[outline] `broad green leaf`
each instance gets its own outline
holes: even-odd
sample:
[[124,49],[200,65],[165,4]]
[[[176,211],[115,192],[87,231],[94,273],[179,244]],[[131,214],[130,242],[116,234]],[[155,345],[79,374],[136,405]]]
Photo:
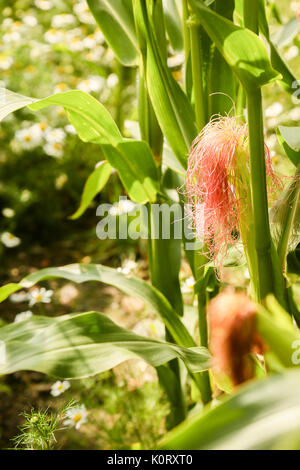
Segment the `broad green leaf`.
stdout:
[[300,377],[300,370],[295,370],[272,376],[245,386],[235,395],[214,408],[194,415],[165,436],[161,443],[160,448],[174,450],[178,449],[183,450],[203,449],[208,450],[264,450],[271,449],[291,432],[300,433],[300,401],[299,397]]
[[279,75],[271,66],[265,46],[258,36],[249,30],[238,26],[209,9],[199,0],[189,0],[198,20],[202,25],[216,45],[220,52],[236,74],[247,90],[255,89],[279,78]]
[[105,315],[95,312],[80,313],[53,318],[43,317],[34,317],[18,324],[11,324],[0,328],[0,339],[5,348],[5,358],[0,365],[0,374],[7,374],[22,370],[31,370],[44,373],[61,378],[84,378],[108,370],[129,359],[139,357],[155,367],[159,366],[175,358],[181,358],[192,372],[200,372],[207,368],[209,357],[208,351],[204,348],[193,348],[189,349],[140,336],[117,325]]
[[157,168],[155,164],[154,159],[149,146],[146,142],[130,140],[126,141],[124,140],[115,147],[108,145],[103,145],[102,148],[105,156],[111,165],[118,170],[120,177],[132,200],[141,204],[148,202],[155,202],[159,186]]
[[5,103],[0,108],[0,119],[13,110],[23,107],[30,101],[29,108],[35,111],[54,105],[63,106],[67,112],[70,121],[74,126],[80,138],[84,141],[102,145],[105,155],[111,166],[117,170],[122,181],[131,198],[137,203],[155,202],[159,184],[156,165],[148,145],[144,142],[123,139],[115,122],[103,105],[90,95],[78,90],[55,94],[49,97],[40,100],[23,97],[7,90]]
[[181,13],[182,5],[180,0],[163,0],[163,5],[165,13],[166,23],[166,27],[171,46],[176,53],[182,52],[184,47],[183,34],[182,11]]
[[147,44],[146,69],[146,75],[147,87],[153,107],[157,117],[160,126],[169,144],[177,158],[184,167],[186,166],[188,151],[193,140],[196,136],[196,130],[193,111],[187,97],[177,82],[168,68],[162,52],[155,34],[155,28],[152,23],[151,12],[152,1],[146,3],[140,0],[134,0],[134,9],[136,16],[136,21],[139,26],[140,33],[144,35],[146,46]]
[[161,317],[166,326],[169,330],[177,343],[186,347],[193,347],[197,345],[165,297],[155,288],[139,278],[131,276],[129,277],[114,269],[102,265],[84,264],[74,264],[56,268],[47,268],[36,272],[26,277],[17,284],[11,284],[3,286],[0,290],[0,298],[3,300],[8,297],[11,293],[24,288],[29,288],[41,281],[53,278],[62,278],[79,284],[90,281],[96,281],[105,283],[113,286],[119,289],[126,294],[142,300],[157,314]]
[[93,171],[86,181],[81,199],[80,205],[78,209],[71,217],[71,219],[76,219],[80,217],[86,210],[94,198],[103,188],[106,184],[112,172],[112,166],[107,162],[101,162],[100,166]]
[[88,5],[99,27],[104,35],[107,42],[114,52],[121,63],[126,66],[132,66],[137,64],[138,58],[138,47],[133,15],[132,8],[132,0],[87,0]]
[[[259,10],[258,14],[259,26],[260,31],[265,37],[269,44],[270,50],[270,57],[273,68],[281,74],[281,78],[279,75],[278,81],[283,88],[287,91],[292,94],[294,91],[293,84],[296,80],[286,63],[285,63],[277,49],[277,47],[271,39],[269,29],[265,6],[265,0],[258,0],[259,4]],[[236,11],[241,25],[243,25],[243,0],[236,0]]]
[[37,99],[26,97],[5,89],[0,88],[0,93],[4,93],[5,98],[4,102],[0,106],[0,120],[10,113],[18,109],[28,106],[31,110],[35,111],[43,109],[49,106],[63,106],[67,112],[71,123],[73,124],[80,138],[85,142],[100,143],[108,143],[115,145],[122,141],[122,137],[115,122],[102,104],[90,95],[78,90],[70,91],[62,93],[58,93],[43,99]]

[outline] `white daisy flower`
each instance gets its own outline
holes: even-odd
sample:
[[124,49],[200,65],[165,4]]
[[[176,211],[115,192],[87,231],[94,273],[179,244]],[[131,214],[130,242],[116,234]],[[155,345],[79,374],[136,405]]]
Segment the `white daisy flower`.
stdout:
[[72,25],[76,20],[74,16],[72,14],[62,13],[63,14],[55,15],[52,18],[51,24],[52,28],[63,28]]
[[182,283],[181,288],[182,293],[186,294],[189,293],[193,293],[193,291],[195,283],[195,280],[192,276],[188,278]]
[[265,116],[268,117],[275,117],[279,116],[282,112],[283,111],[283,107],[281,103],[277,102],[274,102],[273,104],[268,107],[265,111]]
[[57,142],[58,143],[47,143],[43,148],[46,154],[55,158],[62,158],[63,156],[63,148],[62,144]]
[[292,45],[284,54],[284,56],[287,61],[291,60],[298,56],[299,52],[299,48],[295,45]]
[[42,140],[42,131],[39,126],[34,125],[26,129],[21,129],[16,132],[15,137],[18,142],[24,150],[30,150],[37,147],[41,144]]
[[94,49],[92,48],[96,47],[97,42],[95,36],[93,34],[86,36],[83,40],[83,44],[85,48],[90,49]]
[[22,18],[24,24],[27,26],[31,27],[35,27],[37,24],[37,18],[35,16],[31,15],[27,15]]
[[14,303],[24,302],[28,300],[28,293],[24,291],[19,291],[21,292],[17,292],[10,295],[9,300]]
[[130,200],[126,198],[122,199],[121,197],[119,201],[120,202],[115,203],[108,211],[109,215],[114,216],[118,216],[131,212],[136,206],[136,204]]
[[65,37],[66,43],[66,44],[70,50],[70,51],[75,52],[79,52],[83,50],[84,48],[84,46],[82,38],[79,36],[74,36],[73,33],[70,35],[66,34],[66,39]]
[[88,6],[85,0],[81,0],[78,2],[76,2],[73,8],[80,21],[80,22],[88,24],[94,24],[94,19],[92,15],[89,10]]
[[6,43],[11,43],[20,41],[21,37],[19,32],[17,31],[10,31],[6,33],[2,36],[2,41]]
[[119,80],[117,75],[115,74],[110,74],[107,79],[106,83],[109,88],[113,88],[118,84]]
[[77,134],[75,127],[71,124],[69,124],[65,126],[65,131],[70,134],[75,135]]
[[70,388],[70,382],[68,381],[58,381],[54,383],[51,388],[51,392],[50,392],[52,396],[56,397],[60,395]]
[[51,298],[53,294],[53,290],[47,290],[43,287],[44,288],[36,288],[29,292],[29,306],[33,306],[37,303],[49,303],[51,302]]
[[288,115],[290,119],[296,121],[300,120],[300,107],[297,107],[293,108],[293,109],[289,111]]
[[63,31],[52,28],[51,27],[44,35],[44,40],[51,44],[55,44],[62,43],[64,40],[64,35]]
[[63,82],[59,83],[55,86],[53,93],[59,93],[67,91],[69,88],[67,84]]
[[125,260],[122,264],[122,267],[117,268],[117,271],[122,273],[126,275],[128,275],[135,271],[137,269],[138,265],[136,262],[136,261],[128,259],[129,260]]
[[80,406],[76,406],[66,411],[66,419],[62,423],[66,426],[75,427],[75,429],[79,429],[81,425],[85,423],[87,421],[87,417],[88,413],[84,404]]
[[27,320],[28,319],[31,317],[32,317],[33,313],[29,310],[20,313],[15,316],[14,322],[16,323]]
[[57,128],[53,129],[47,129],[45,133],[45,137],[47,142],[50,143],[58,143],[62,144],[64,142],[66,135],[65,131],[61,128]]
[[22,240],[9,232],[3,232],[1,235],[1,242],[8,248],[12,248],[17,246],[20,245],[21,241]]
[[11,57],[1,55],[0,58],[0,69],[3,70],[8,70],[11,66],[13,63],[13,58]]
[[11,208],[4,208],[2,211],[3,216],[7,218],[11,218],[14,217],[15,213],[15,211]]
[[99,92],[103,87],[105,83],[105,79],[102,77],[91,75],[86,79],[82,81],[77,85],[77,89],[78,89],[87,93],[94,92]]
[[51,6],[51,1],[47,0],[35,0],[35,6],[45,11],[48,10],[50,10],[52,5]]

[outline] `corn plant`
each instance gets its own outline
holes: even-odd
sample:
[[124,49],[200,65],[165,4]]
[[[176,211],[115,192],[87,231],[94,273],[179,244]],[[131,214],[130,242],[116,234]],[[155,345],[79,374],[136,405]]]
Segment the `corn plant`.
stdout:
[[[7,284],[0,289],[1,302],[12,293],[51,278],[62,278],[79,284],[91,281],[106,283],[142,300],[161,318],[165,326],[165,341],[152,340],[124,329],[99,312],[80,313],[52,318],[35,316],[23,322],[1,327],[0,336],[3,352],[0,367],[1,375],[24,369],[37,371],[61,378],[75,379],[103,372],[128,359],[138,356],[156,368],[159,381],[170,402],[169,432],[161,443],[161,447],[170,449],[275,448],[289,435],[295,448],[300,442],[293,438],[299,430],[300,404],[297,389],[300,379],[299,371],[293,369],[298,364],[297,349],[300,344],[300,314],[294,297],[293,284],[299,274],[299,177],[300,149],[299,128],[282,126],[278,130],[278,139],[294,167],[295,176],[284,181],[274,172],[268,148],[265,143],[262,98],[262,89],[276,80],[287,93],[294,94],[297,81],[283,59],[269,32],[268,15],[274,15],[275,7],[262,0],[87,0],[90,9],[121,67],[134,67],[138,75],[138,105],[141,140],[124,138],[120,129],[103,105],[90,95],[78,90],[55,94],[47,98],[35,99],[2,89],[1,118],[24,106],[36,112],[50,106],[62,106],[81,140],[100,146],[106,161],[90,175],[86,183],[79,208],[72,218],[78,218],[107,183],[113,170],[117,171],[125,191],[131,200],[147,208],[148,259],[150,283],[102,265],[79,264],[41,270],[26,277],[18,284]],[[198,309],[199,339],[183,323],[184,306],[179,279],[180,265],[187,240],[174,235],[175,215],[168,220],[170,236],[166,239],[154,211],[155,204],[171,205],[175,202],[189,206],[188,218],[194,229],[193,249],[184,251],[196,281],[194,288]],[[222,271],[231,249],[244,252],[251,282],[247,293],[223,292]],[[203,406],[201,411],[189,418],[186,381],[191,384]],[[167,64],[170,49],[184,56],[184,65],[176,75]],[[211,401],[218,391],[224,395],[215,407]],[[271,425],[275,419],[280,419],[280,426]],[[240,385],[256,378],[250,385]]]

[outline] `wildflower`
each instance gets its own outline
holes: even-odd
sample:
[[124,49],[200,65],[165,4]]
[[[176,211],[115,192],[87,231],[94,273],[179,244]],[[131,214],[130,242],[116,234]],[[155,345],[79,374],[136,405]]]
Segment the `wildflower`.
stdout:
[[256,330],[256,318],[257,306],[245,294],[229,291],[225,291],[212,300],[208,305],[208,316],[210,327],[210,347],[213,357],[214,364],[216,372],[228,375],[231,379],[234,385],[240,384],[250,379],[254,376],[254,363],[250,355],[252,353],[262,354],[264,349],[262,342]]
[[51,29],[47,31],[44,35],[44,39],[49,43],[51,44],[55,44],[62,43],[64,39],[64,35],[62,31],[52,28]]
[[66,125],[64,129],[65,129],[66,132],[70,134],[75,135],[77,134],[75,127],[71,124],[67,124],[69,125]]
[[95,45],[97,44],[95,36],[93,34],[86,36],[83,40],[83,44],[85,48],[90,49],[92,49],[97,46]]
[[84,44],[82,38],[79,36],[75,36],[72,34],[70,35],[66,34],[66,43],[71,52],[79,52],[83,50],[84,48]]
[[296,121],[299,121],[300,119],[300,107],[298,107],[300,106],[296,107],[289,111],[288,115],[289,119]]
[[273,104],[268,107],[265,111],[265,116],[268,117],[275,117],[279,116],[282,112],[283,111],[283,107],[281,103],[277,102],[274,102]]
[[8,248],[12,248],[17,246],[20,245],[21,241],[22,240],[9,232],[3,232],[1,235],[1,240],[4,245]]
[[37,18],[35,16],[31,15],[27,15],[23,17],[23,23],[27,26],[31,27],[35,27],[37,24]]
[[30,150],[37,147],[41,144],[42,140],[42,132],[39,126],[34,125],[26,129],[22,129],[17,131],[15,135],[16,139],[24,150]]
[[299,48],[295,45],[292,45],[284,54],[284,56],[287,61],[291,60],[298,56],[299,52]]
[[56,397],[60,395],[70,388],[70,382],[68,381],[58,381],[54,383],[51,388],[51,392],[50,392],[52,396]]
[[117,75],[115,74],[110,74],[107,79],[106,83],[109,88],[113,88],[117,85],[119,80]]
[[18,292],[11,294],[9,298],[11,302],[15,303],[24,302],[28,300],[28,293],[24,291],[19,291],[21,292]]
[[46,130],[45,135],[46,141],[49,143],[63,143],[65,139],[66,135],[66,134],[62,128],[56,128],[54,129],[50,129]]
[[11,66],[13,63],[13,58],[11,57],[1,55],[0,58],[0,69],[3,70],[8,70]]
[[60,158],[63,157],[63,147],[61,143],[47,143],[43,148],[43,149],[47,155],[52,156],[56,158]]
[[109,210],[109,215],[114,216],[119,216],[130,212],[136,207],[135,203],[134,203],[126,198],[124,199],[120,198],[119,202],[114,204]]
[[138,265],[136,262],[136,261],[128,259],[123,262],[122,267],[117,268],[117,271],[122,273],[126,275],[130,274],[136,270],[138,266]]
[[6,33],[2,36],[2,38],[3,42],[7,43],[11,43],[20,41],[21,37],[19,32],[17,31],[10,31]]
[[29,292],[29,296],[30,300],[29,301],[29,305],[32,306],[36,304],[37,303],[50,303],[53,292],[52,290],[47,290],[44,288],[36,288]]
[[[198,237],[207,247],[210,257],[215,260],[219,254],[223,258],[230,245],[237,244],[241,235],[246,249],[247,247],[247,236],[251,224],[252,210],[250,183],[250,160],[248,146],[248,133],[247,126],[236,119],[227,117],[217,117],[207,124],[201,133],[194,142],[189,158],[185,185],[189,204],[190,215]],[[278,182],[273,173],[269,151],[265,145],[266,167],[268,178],[273,185]]]
[[193,293],[194,285],[195,285],[195,281],[193,277],[192,276],[188,278],[182,283],[181,289],[182,293],[186,294],[187,293]]
[[64,92],[68,90],[68,87],[66,83],[60,82],[62,83],[58,83],[55,87],[53,93],[59,93]]
[[66,418],[63,422],[64,425],[72,427],[74,425],[75,429],[79,429],[81,425],[85,423],[87,421],[87,417],[88,413],[84,404],[80,406],[71,408],[66,411]]
[[85,0],[79,0],[81,1],[75,3],[74,7],[74,11],[82,23],[90,24],[94,24],[94,20],[93,17],[90,12],[87,4]]
[[52,5],[50,4],[52,3],[48,0],[35,0],[35,6],[45,11],[48,10],[50,10]]
[[77,85],[77,89],[78,89],[87,93],[92,92],[98,92],[103,88],[105,81],[102,77],[91,75],[93,76],[90,76],[86,79],[82,81]]
[[57,28],[64,28],[71,25],[76,21],[74,16],[71,14],[61,13],[63,14],[55,15],[52,18],[51,24],[52,28],[56,29]]
[[15,213],[15,211],[11,208],[4,208],[2,211],[3,216],[7,218],[11,218],[14,217]]
[[30,310],[19,313],[15,317],[14,322],[16,323],[24,321],[28,319],[33,315],[31,311]]

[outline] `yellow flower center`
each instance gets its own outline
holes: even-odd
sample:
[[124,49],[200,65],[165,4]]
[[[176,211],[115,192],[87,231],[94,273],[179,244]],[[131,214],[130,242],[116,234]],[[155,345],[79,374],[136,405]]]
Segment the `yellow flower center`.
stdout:
[[60,384],[57,388],[59,389],[57,390],[62,390],[63,388],[63,384]]
[[42,295],[41,294],[37,294],[36,299],[37,301],[41,301],[42,299]]
[[76,424],[77,423],[82,419],[82,414],[80,413],[76,413],[73,418],[73,420]]
[[25,137],[24,135],[24,140],[27,142],[31,141],[31,136],[27,135]]

